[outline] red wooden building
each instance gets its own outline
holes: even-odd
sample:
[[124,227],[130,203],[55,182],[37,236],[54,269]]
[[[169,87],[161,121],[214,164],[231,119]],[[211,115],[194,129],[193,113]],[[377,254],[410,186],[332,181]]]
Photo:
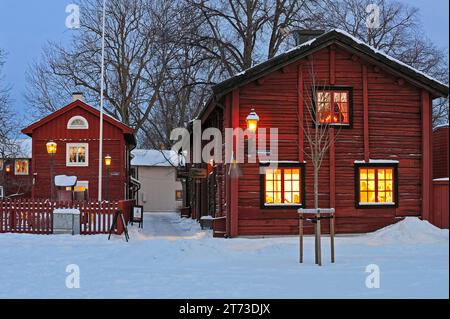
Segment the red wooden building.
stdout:
[[238,178],[231,177],[229,165],[215,164],[207,179],[194,181],[189,186],[191,213],[195,219],[207,214],[216,217],[214,234],[231,236],[248,235],[273,235],[298,233],[298,207],[313,207],[313,169],[304,152],[308,147],[303,127],[313,125],[305,104],[313,91],[313,82],[322,86],[321,95],[317,97],[316,113],[330,125],[330,134],[339,134],[329,151],[320,170],[319,183],[319,203],[322,208],[336,208],[337,231],[341,233],[369,232],[388,225],[405,216],[421,216],[426,219],[430,215],[432,191],[432,133],[431,116],[433,99],[449,95],[447,86],[359,41],[342,31],[333,30],[214,86],[213,96],[198,116],[203,128],[247,128],[246,118],[253,108],[258,113],[260,128],[278,128],[278,170],[265,169],[262,162],[239,164],[240,174]]
[[30,172],[31,160],[31,139],[22,140],[13,141],[11,142],[16,146],[11,148],[15,149],[3,154],[0,153],[0,199],[5,198],[27,198],[31,197],[31,187],[32,181]]
[[[30,171],[32,178],[32,198],[51,198],[50,158],[45,144],[50,141],[57,143],[57,150],[54,156],[54,175],[77,176],[76,191],[87,191],[88,200],[97,200],[98,191],[99,143],[100,111],[82,101],[82,96],[74,94],[72,103],[66,106],[23,129],[22,132],[32,138],[32,160]],[[112,159],[108,177],[108,188],[106,183],[106,166],[103,164],[103,199],[108,189],[110,200],[130,199],[130,152],[136,145],[134,130],[113,118],[105,115],[103,133],[103,156],[110,155]]]
[[435,179],[444,178],[449,178],[449,128],[448,124],[437,127],[433,131],[433,175]]

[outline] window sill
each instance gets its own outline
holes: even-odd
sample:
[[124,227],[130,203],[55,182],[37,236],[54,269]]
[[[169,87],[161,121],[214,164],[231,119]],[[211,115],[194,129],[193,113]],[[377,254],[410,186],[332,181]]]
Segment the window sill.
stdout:
[[293,209],[304,208],[304,205],[302,204],[263,204],[261,208],[266,209]]
[[66,167],[87,167],[90,165],[86,164],[75,164],[71,163],[73,164],[66,163]]
[[367,203],[361,202],[357,204],[357,208],[359,209],[370,208],[395,208],[397,207],[397,203],[392,202],[388,203]]

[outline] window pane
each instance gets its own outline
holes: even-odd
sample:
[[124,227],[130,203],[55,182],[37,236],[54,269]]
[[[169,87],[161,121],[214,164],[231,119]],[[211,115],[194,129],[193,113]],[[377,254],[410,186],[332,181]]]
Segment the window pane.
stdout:
[[265,172],[266,180],[273,180],[273,170],[271,169],[267,169]]
[[367,185],[367,181],[361,181],[360,184],[360,190],[362,191],[366,191],[368,190]]
[[375,191],[375,181],[369,181],[368,184],[368,190],[371,191]]
[[274,189],[273,190],[274,185],[273,181],[266,181],[266,191],[273,191]]
[[386,192],[386,202],[392,203],[394,202],[392,194],[392,192]]
[[384,180],[385,178],[385,170],[383,169],[378,169],[378,179],[380,179]]
[[391,180],[393,179],[393,170],[391,169],[386,169],[386,179]]
[[383,203],[387,202],[386,201],[386,193],[382,192],[378,192],[378,202]]
[[285,171],[284,169],[284,174],[285,180],[291,180],[292,178],[292,170],[290,169],[286,169]]
[[385,186],[385,182],[383,181],[378,181],[378,190],[380,191],[384,191],[386,190]]
[[281,192],[275,192],[274,195],[274,203],[279,204],[281,204]]
[[285,192],[287,192],[292,191],[291,182],[292,181],[285,181],[284,184],[284,188]]
[[391,181],[387,181],[386,184],[386,190],[391,191],[393,190],[393,183]]
[[298,192],[294,192],[293,195],[293,203],[298,204],[300,204],[301,203],[300,198],[300,193]]
[[266,191],[266,201],[264,201],[268,204],[272,204],[274,202],[273,193],[267,193]]
[[375,170],[373,169],[369,169],[368,172],[368,179],[371,180],[375,180]]
[[369,203],[373,203],[376,202],[375,193],[376,192],[368,192],[368,201]]
[[368,202],[368,196],[366,192],[361,192],[360,195],[361,199],[360,197],[360,201],[364,203]]
[[292,193],[290,192],[285,192],[284,197],[285,197],[284,202],[284,203],[289,204],[293,203],[292,202]]
[[300,181],[296,180],[298,181],[293,181],[293,191],[300,191]]
[[293,169],[292,172],[292,179],[295,180],[299,181],[300,179],[300,170],[298,169]]
[[367,169],[360,169],[360,179],[362,180],[366,180],[367,178]]

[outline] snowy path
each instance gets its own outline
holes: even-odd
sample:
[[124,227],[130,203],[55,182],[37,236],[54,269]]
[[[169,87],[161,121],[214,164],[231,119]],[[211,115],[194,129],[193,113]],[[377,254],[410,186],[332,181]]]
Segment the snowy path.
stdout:
[[161,212],[163,213],[154,212],[150,213],[144,213],[144,228],[141,232],[142,235],[148,238],[183,238],[191,236],[196,232],[192,231],[191,227],[184,227],[182,222],[180,219],[179,213]]
[[[324,267],[318,267],[313,264],[313,238],[305,238],[305,265],[298,264],[298,238],[234,239],[213,239],[210,231],[202,231],[196,222],[188,219],[181,219],[175,214],[145,214],[145,230],[138,230],[136,226],[130,228],[131,241],[127,244],[122,237],[116,236],[109,242],[105,235],[88,236],[0,234],[0,298],[238,298],[449,298],[449,233],[435,228],[429,224],[415,219],[410,219],[375,233],[352,237],[340,237],[336,239],[336,265],[329,264],[329,241],[324,239],[323,252]],[[66,285],[66,266],[73,263],[79,266],[81,289],[68,289]],[[366,288],[366,266],[376,264],[380,269],[380,289],[370,289]]]

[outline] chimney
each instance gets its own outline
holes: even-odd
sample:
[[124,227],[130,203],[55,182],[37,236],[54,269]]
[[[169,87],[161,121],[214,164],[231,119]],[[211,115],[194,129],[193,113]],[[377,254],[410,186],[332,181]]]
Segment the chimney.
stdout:
[[310,30],[301,29],[297,30],[294,30],[293,32],[296,44],[296,46],[298,46],[318,37],[325,33],[325,30]]
[[82,92],[76,92],[72,93],[72,102],[74,102],[78,100],[82,101],[83,103],[84,101],[84,96]]

